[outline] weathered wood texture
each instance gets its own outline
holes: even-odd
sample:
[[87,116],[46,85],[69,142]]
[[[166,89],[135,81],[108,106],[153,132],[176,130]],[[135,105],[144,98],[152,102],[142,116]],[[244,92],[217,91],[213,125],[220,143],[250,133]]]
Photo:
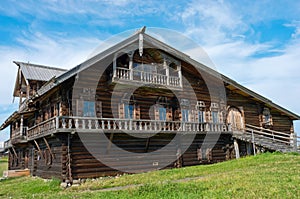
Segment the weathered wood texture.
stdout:
[[66,179],[66,148],[64,142],[64,140],[61,140],[62,135],[60,138],[56,137],[54,137],[46,138],[47,143],[49,144],[50,150],[49,149],[46,144],[44,140],[42,139],[37,140],[37,144],[39,145],[40,151],[37,149],[36,145],[33,145],[31,149],[30,147],[31,153],[30,152],[29,163],[30,161],[29,167],[33,175],[39,176],[45,178],[50,178],[55,177],[64,180]]
[[[74,135],[72,138],[71,151],[71,165],[72,177],[73,179],[84,178],[91,178],[109,175],[115,175],[123,171],[118,171],[107,166],[101,162],[101,158],[110,158],[110,166],[116,166],[120,168],[123,168],[127,171],[131,169],[134,171],[138,170],[142,171],[155,169],[164,164],[168,165],[164,168],[170,168],[194,165],[212,163],[218,162],[226,160],[226,150],[223,146],[227,144],[231,145],[230,135],[222,135],[214,144],[214,139],[207,140],[206,145],[207,146],[211,145],[211,150],[210,159],[206,157],[199,158],[199,149],[205,147],[202,146],[205,135],[197,135],[192,143],[182,155],[178,154],[178,147],[184,148],[185,143],[183,139],[174,143],[173,145],[169,146],[165,155],[164,153],[153,155],[149,157],[143,156],[143,153],[149,153],[160,149],[170,143],[174,138],[175,134],[158,134],[148,139],[146,138],[137,138],[124,134],[114,134],[112,141],[113,143],[124,150],[137,154],[141,154],[138,161],[134,161],[130,155],[130,154],[126,157],[121,157],[109,148],[107,148],[107,153],[101,154],[99,148],[99,153],[95,154],[92,154],[88,151],[78,135]],[[94,147],[106,145],[100,141],[95,140],[92,134],[90,133],[91,139],[87,139],[89,143],[84,143],[90,145],[88,146],[94,145]],[[107,135],[108,139],[110,136],[108,133]],[[176,164],[180,161],[180,165]],[[97,157],[101,157],[98,160]]]

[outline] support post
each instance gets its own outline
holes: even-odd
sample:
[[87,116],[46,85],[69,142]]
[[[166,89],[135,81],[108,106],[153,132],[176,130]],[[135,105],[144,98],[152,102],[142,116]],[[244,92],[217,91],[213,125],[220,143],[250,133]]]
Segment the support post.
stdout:
[[252,129],[251,133],[252,135],[252,141],[253,147],[254,157],[256,154],[255,143],[253,142],[255,142],[254,138],[254,134]]
[[239,159],[240,157],[239,148],[238,143],[236,139],[234,139],[234,150],[235,148],[236,159]]
[[182,76],[181,65],[178,66],[178,70],[179,84],[181,88],[182,86]]
[[168,67],[166,59],[164,59],[163,66],[166,70],[167,81],[167,85],[171,84],[170,83],[170,79],[169,76],[170,78],[169,72],[170,74],[169,69],[169,67]]
[[116,78],[117,76],[117,62],[116,64],[117,60],[117,52],[114,56],[113,61],[113,78]]
[[26,100],[28,100],[30,96],[30,86],[31,85],[27,84],[26,89]]
[[24,118],[23,120],[23,115],[21,115],[20,124],[20,136],[23,136],[24,135],[23,128],[23,124]]
[[133,80],[133,58],[134,52],[130,52],[129,54],[128,52],[129,59],[130,57],[129,64],[129,79],[132,80]]

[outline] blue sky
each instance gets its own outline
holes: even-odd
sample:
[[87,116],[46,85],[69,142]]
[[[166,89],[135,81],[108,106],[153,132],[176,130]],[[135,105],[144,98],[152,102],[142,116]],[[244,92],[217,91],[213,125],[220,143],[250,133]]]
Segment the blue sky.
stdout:
[[[12,62],[14,60],[62,67],[68,69],[84,61],[101,42],[116,34],[131,29],[137,29],[143,26],[171,29],[179,32],[190,38],[205,50],[220,72],[288,109],[296,113],[300,114],[299,100],[300,96],[300,8],[300,1],[274,1],[270,0],[254,1],[170,1],[110,0],[64,1],[53,0],[43,1],[8,1],[2,0],[0,8],[0,65],[1,69],[0,78],[0,120],[1,124],[18,105],[12,103],[12,94],[17,68]],[[0,132],[0,140],[7,139],[7,131]],[[188,52],[192,57],[197,57],[197,52],[192,50]],[[300,133],[300,123],[296,122],[296,131]]]

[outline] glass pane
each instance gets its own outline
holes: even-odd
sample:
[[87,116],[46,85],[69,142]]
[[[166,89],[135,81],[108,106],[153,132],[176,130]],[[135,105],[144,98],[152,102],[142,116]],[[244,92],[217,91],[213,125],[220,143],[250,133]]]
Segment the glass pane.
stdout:
[[198,113],[199,123],[204,123],[204,112],[203,111],[199,111]]
[[212,117],[213,123],[218,123],[218,112],[214,111],[212,113]]
[[124,106],[125,110],[125,118],[128,119],[133,119],[134,106],[132,105],[127,105],[127,104]]
[[84,101],[83,114],[84,117],[95,117],[95,102],[89,101]]
[[162,107],[159,107],[159,120],[167,121],[166,120],[166,108]]
[[189,117],[189,110],[185,109],[182,109],[182,121],[187,122]]

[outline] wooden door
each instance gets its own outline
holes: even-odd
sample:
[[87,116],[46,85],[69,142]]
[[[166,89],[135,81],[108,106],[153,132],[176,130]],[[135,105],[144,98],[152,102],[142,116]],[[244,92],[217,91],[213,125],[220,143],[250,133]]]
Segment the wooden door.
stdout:
[[231,124],[232,130],[243,130],[244,128],[244,119],[242,115],[242,113],[238,108],[232,107],[231,108],[230,107],[228,111],[227,122],[229,124]]

